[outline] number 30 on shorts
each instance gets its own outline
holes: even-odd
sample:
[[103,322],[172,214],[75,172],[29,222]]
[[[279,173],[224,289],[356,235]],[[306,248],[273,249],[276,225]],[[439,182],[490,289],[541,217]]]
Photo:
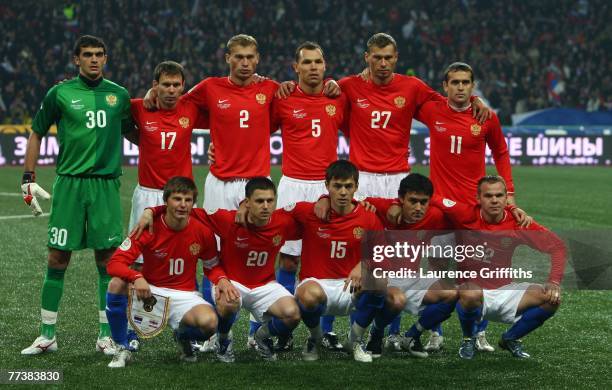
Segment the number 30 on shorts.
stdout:
[[67,229],[59,229],[56,227],[52,227],[50,230],[50,244],[55,245],[62,246],[66,245],[67,237]]

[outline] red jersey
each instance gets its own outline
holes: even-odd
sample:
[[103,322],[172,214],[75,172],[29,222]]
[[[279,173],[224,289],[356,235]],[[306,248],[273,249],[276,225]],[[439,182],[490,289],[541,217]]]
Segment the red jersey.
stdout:
[[476,205],[477,181],[485,175],[485,146],[488,145],[492,152],[498,173],[505,179],[508,191],[511,195],[514,191],[508,148],[496,113],[482,125],[473,117],[473,112],[471,108],[461,112],[456,111],[449,106],[447,101],[430,101],[423,105],[419,111],[417,118],[428,126],[430,135],[430,177],[437,195],[472,205]]
[[410,168],[408,163],[409,151],[409,143],[412,120],[415,114],[424,103],[431,100],[445,99],[419,79],[414,77],[396,74],[388,85],[377,85],[370,81],[366,81],[357,75],[343,78],[339,83],[343,93],[347,95],[350,105],[349,127],[350,131],[350,148],[349,159],[357,166],[359,170],[377,173],[391,173],[408,172]]
[[216,284],[220,278],[224,276],[249,288],[256,288],[275,280],[275,263],[276,257],[286,240],[295,240],[301,238],[298,226],[289,213],[281,209],[273,211],[268,225],[262,226],[257,226],[249,224],[247,228],[235,223],[236,211],[218,210],[212,214],[207,214],[203,209],[193,209],[193,215],[207,220],[216,235],[221,236],[221,247],[220,262],[210,273],[210,280]]
[[215,146],[215,162],[209,170],[218,178],[224,180],[229,180],[235,178],[251,178],[257,176],[270,176],[270,134],[271,126],[270,119],[272,99],[279,85],[271,79],[241,87],[233,83],[229,77],[210,77],[202,81],[188,92],[187,98],[209,114],[211,140]]
[[[215,238],[213,232],[191,217],[187,226],[179,231],[172,230],[166,225],[163,215],[154,217],[154,234],[150,234],[146,229],[139,238],[134,240],[128,237],[114,253],[107,266],[108,275],[119,277],[130,282],[134,281],[140,277],[144,277],[147,282],[155,286],[187,291],[196,291],[196,270],[198,258],[203,260],[205,273],[218,263]],[[130,269],[129,267],[142,253],[144,260],[142,272]]]
[[341,126],[346,115],[345,110],[347,106],[344,94],[335,99],[329,98],[322,93],[315,95],[309,95],[302,91],[299,85],[287,99],[274,99],[272,107],[272,129],[281,128],[283,147],[282,175],[304,180],[324,180],[326,167],[337,159],[338,130]]
[[377,217],[375,213],[367,211],[357,203],[354,210],[346,215],[339,215],[330,209],[330,222],[322,221],[314,213],[314,203],[308,202],[299,202],[296,204],[285,207],[300,225],[303,231],[301,260],[300,281],[310,277],[321,279],[346,279],[352,270],[361,261],[361,242],[367,230],[382,230],[383,226]]
[[[461,232],[461,243],[465,245],[481,245],[485,242],[485,255],[480,258],[469,258],[459,263],[461,269],[479,271],[485,267],[491,270],[497,270],[512,267],[512,257],[517,246],[526,245],[541,252],[549,254],[551,258],[551,270],[547,281],[559,284],[562,280],[566,261],[566,250],[564,242],[555,234],[534,221],[526,228],[520,228],[508,209],[505,210],[503,219],[498,223],[488,223],[482,218],[480,206],[472,206],[457,203],[444,199],[442,208],[446,215],[462,229],[480,231],[474,235],[469,232]],[[496,289],[512,282],[511,278],[498,277],[496,278],[478,278],[475,282],[485,289]],[[486,232],[496,232],[491,234]]]
[[198,108],[193,104],[181,99],[173,110],[165,110],[149,111],[144,108],[142,99],[131,99],[131,111],[133,119],[139,131],[139,146],[138,183],[145,187],[157,189],[161,189],[172,176],[184,176],[193,179],[191,155],[191,137],[193,128],[207,127],[206,117],[199,114]]

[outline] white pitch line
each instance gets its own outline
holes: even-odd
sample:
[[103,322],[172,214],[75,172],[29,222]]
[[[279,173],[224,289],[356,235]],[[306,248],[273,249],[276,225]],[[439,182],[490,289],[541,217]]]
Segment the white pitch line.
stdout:
[[18,196],[22,196],[22,194],[17,192],[0,192],[0,196],[13,196],[17,197]]
[[0,220],[17,219],[30,218],[34,218],[45,217],[51,215],[48,213],[44,213],[37,217],[35,217],[31,214],[21,215],[1,216],[0,215]]

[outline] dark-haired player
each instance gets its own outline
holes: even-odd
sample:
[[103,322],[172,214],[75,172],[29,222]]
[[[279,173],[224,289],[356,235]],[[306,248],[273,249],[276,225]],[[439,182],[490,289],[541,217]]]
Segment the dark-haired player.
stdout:
[[126,89],[104,78],[102,72],[107,59],[106,45],[100,38],[84,34],[76,41],[73,52],[73,60],[80,70],[77,77],[56,85],[48,91],[34,119],[26,150],[23,179],[21,187],[25,201],[32,209],[33,215],[40,215],[42,211],[35,197],[48,198],[49,194],[36,183],[34,171],[38,157],[42,138],[53,124],[57,125],[59,149],[48,233],[48,260],[46,276],[42,286],[41,309],[42,324],[39,337],[27,348],[21,351],[25,356],[57,351],[56,324],[59,306],[64,287],[64,277],[71,258],[72,251],[87,248],[93,249],[98,273],[98,308],[100,327],[95,349],[111,356],[114,352],[109,327],[104,309],[106,305],[106,291],[110,278],[106,271],[106,263],[122,239],[122,216],[119,190],[121,170],[122,133],[130,131],[130,99]]

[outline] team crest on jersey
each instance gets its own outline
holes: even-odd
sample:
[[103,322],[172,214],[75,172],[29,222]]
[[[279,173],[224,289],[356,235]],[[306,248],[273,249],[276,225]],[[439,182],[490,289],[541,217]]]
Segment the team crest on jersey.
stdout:
[[108,94],[110,95],[106,95],[105,99],[107,104],[112,107],[114,107],[117,103],[117,96],[112,94]]
[[196,255],[200,252],[201,248],[201,245],[197,243],[194,243],[190,245],[189,248],[190,253],[195,256]]
[[186,128],[189,126],[190,122],[189,118],[187,117],[182,117],[179,119],[179,123],[181,127]]
[[512,239],[508,237],[505,237],[501,239],[501,244],[502,248],[507,249],[511,247],[512,243]]
[[444,206],[449,208],[453,207],[456,203],[455,201],[445,198],[444,198],[442,203],[443,203]]
[[132,243],[131,244],[131,240],[128,236],[122,243],[119,248],[124,251],[128,251],[131,247]]
[[360,239],[363,237],[364,233],[364,229],[361,227],[355,227],[353,230],[353,234],[356,239]]
[[333,117],[336,113],[336,108],[334,105],[330,104],[327,104],[325,108],[326,112],[328,115]]
[[398,96],[394,98],[394,103],[397,108],[403,108],[405,105],[406,101],[405,97],[401,96]]
[[266,95],[262,93],[257,93],[255,97],[257,102],[258,103],[262,105],[266,103]]
[[471,124],[470,130],[473,136],[478,136],[481,132],[481,126],[477,124],[473,124],[472,126]]
[[272,242],[274,246],[279,246],[282,241],[282,237],[279,233],[272,238]]

